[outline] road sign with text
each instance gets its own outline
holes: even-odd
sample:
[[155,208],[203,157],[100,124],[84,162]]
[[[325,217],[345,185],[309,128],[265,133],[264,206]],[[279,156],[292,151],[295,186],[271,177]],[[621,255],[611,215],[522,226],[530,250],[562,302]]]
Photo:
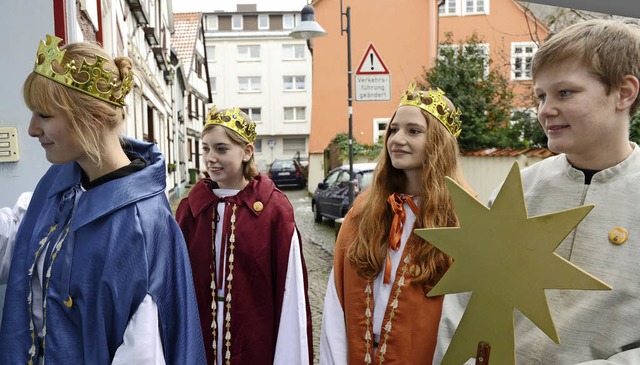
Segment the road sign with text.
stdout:
[[387,101],[391,99],[390,84],[390,73],[373,44],[370,43],[360,63],[355,75],[355,101]]

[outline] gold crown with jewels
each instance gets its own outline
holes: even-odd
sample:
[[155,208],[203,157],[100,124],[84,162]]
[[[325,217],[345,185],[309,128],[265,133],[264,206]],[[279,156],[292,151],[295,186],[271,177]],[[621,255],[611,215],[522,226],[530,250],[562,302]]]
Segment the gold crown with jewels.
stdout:
[[453,136],[457,138],[461,131],[461,119],[460,121],[461,112],[459,108],[456,110],[450,110],[444,97],[445,92],[438,88],[426,91],[421,91],[415,92],[416,85],[412,82],[402,94],[401,100],[399,106],[410,105],[417,107],[426,111],[432,115],[442,123],[450,132]]
[[[104,70],[103,66],[107,59],[95,54],[96,61],[92,64],[85,59],[78,68],[74,59],[63,64],[63,60],[66,50],[60,51],[58,46],[62,39],[51,35],[46,35],[46,42],[41,41],[38,48],[34,70],[38,74],[59,83],[84,93],[117,106],[126,106],[125,97],[131,89],[133,82],[133,71],[129,72],[122,80],[121,84],[117,85],[117,79],[112,76],[112,72]],[[54,69],[54,61],[57,65]],[[59,72],[55,69],[62,70]]]
[[256,127],[255,123],[249,120],[246,124],[245,119],[240,115],[241,111],[236,107],[218,111],[214,105],[207,115],[205,126],[213,124],[216,125],[220,125],[232,130],[238,134],[245,140],[250,143],[254,143],[256,140]]

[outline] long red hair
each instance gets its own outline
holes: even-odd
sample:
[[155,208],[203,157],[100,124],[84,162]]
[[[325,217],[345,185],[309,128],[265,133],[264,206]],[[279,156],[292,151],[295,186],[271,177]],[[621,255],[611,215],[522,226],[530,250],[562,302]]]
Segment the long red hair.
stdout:
[[[368,199],[359,215],[358,233],[354,243],[348,248],[347,256],[359,275],[365,278],[373,279],[382,271],[385,261],[389,232],[394,215],[386,199],[395,192],[405,192],[408,184],[404,171],[393,167],[386,144],[389,137],[389,129],[395,113],[385,132],[383,149],[379,157],[379,161],[375,170],[372,184],[369,188]],[[467,186],[458,164],[459,150],[456,138],[433,116],[421,109],[427,125],[427,139],[425,145],[425,157],[419,190],[419,211],[414,228],[450,227],[459,225],[445,181],[445,176],[449,176],[463,186]],[[450,257],[413,233],[407,243],[407,248],[412,247],[414,251],[414,264],[420,268],[419,274],[413,278],[413,283],[423,285],[427,291],[437,283],[451,263]]]

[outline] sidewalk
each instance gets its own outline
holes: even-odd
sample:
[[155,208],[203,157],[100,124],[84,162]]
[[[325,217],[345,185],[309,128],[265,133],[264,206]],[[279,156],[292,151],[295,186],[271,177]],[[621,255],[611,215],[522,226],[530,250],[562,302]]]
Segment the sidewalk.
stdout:
[[183,198],[187,197],[191,189],[194,185],[187,185],[180,198],[173,199],[173,202],[171,199],[169,200],[172,212],[175,216],[175,213],[180,202]]

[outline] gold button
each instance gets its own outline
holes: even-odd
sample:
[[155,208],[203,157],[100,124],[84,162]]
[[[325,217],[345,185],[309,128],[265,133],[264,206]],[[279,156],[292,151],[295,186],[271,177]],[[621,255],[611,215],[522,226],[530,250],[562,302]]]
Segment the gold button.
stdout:
[[415,277],[419,276],[421,273],[421,268],[417,265],[412,265],[409,267],[409,271],[412,276]]
[[256,201],[253,205],[253,209],[257,212],[259,212],[263,210],[263,205],[260,201]]
[[68,299],[69,300],[63,301],[64,305],[68,308],[71,308],[73,304],[73,301],[70,295],[69,294]]
[[620,245],[626,242],[628,238],[628,234],[627,230],[621,227],[615,227],[610,230],[609,235],[609,241],[614,244]]

